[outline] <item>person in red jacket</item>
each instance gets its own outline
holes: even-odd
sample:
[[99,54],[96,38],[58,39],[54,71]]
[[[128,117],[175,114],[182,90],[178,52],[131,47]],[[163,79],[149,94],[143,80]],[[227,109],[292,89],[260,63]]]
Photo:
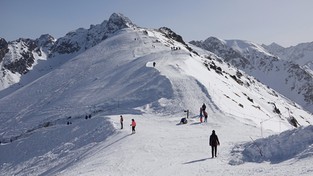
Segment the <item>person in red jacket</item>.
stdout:
[[215,130],[213,130],[211,135],[209,139],[209,145],[211,146],[212,152],[212,158],[214,158],[214,156],[217,157],[217,145],[221,145],[220,144],[218,137],[215,133]]
[[134,119],[132,119],[132,122],[130,126],[132,126],[132,134],[136,133],[135,132],[136,123]]

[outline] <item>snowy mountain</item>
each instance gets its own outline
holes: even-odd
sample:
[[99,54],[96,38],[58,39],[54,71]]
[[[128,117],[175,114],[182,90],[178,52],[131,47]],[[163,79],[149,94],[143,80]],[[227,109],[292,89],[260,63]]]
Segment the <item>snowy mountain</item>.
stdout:
[[[106,20],[97,25],[91,25],[89,29],[80,28],[74,31],[69,32],[63,37],[56,40],[50,35],[46,34],[35,40],[29,39],[20,39],[11,42],[7,42],[3,39],[0,39],[0,61],[1,65],[0,74],[0,91],[16,83],[20,82],[22,76],[30,70],[32,70],[34,66],[38,64],[37,60],[45,60],[50,59],[59,60],[60,64],[94,46],[112,35],[117,31],[124,28],[132,27],[136,27],[129,19],[121,14],[114,13],[110,17],[108,21]],[[30,76],[34,79],[39,77]],[[40,77],[43,74],[39,74]]]
[[271,53],[275,55],[284,60],[292,62],[297,64],[307,71],[313,74],[313,42],[309,42],[311,43],[302,43],[295,46],[293,46],[286,48],[283,47],[278,45],[279,44],[272,43],[271,45],[265,46],[267,45],[261,45],[265,48]]
[[[168,28],[148,29],[136,26],[128,19],[118,14],[119,19],[107,27],[105,37],[99,34],[94,40],[100,43],[85,42],[76,35],[86,36],[89,30],[78,29],[75,35],[66,35],[62,41],[70,41],[69,50],[59,50],[57,46],[64,46],[59,38],[52,46],[47,60],[39,63],[27,74],[23,76],[24,86],[12,88],[9,94],[5,89],[0,92],[0,168],[0,173],[4,175],[204,175],[217,175],[310,175],[312,158],[310,153],[313,142],[309,135],[304,137],[300,134],[311,132],[312,114],[305,111],[301,106],[224,61],[214,53],[186,44],[181,36]],[[274,141],[283,141],[290,149],[298,146],[288,139],[297,133],[297,140],[304,142],[299,151],[301,155],[285,153],[279,154],[286,156],[274,165],[266,161],[279,157],[275,155],[278,151],[271,148],[257,148],[260,141],[273,142],[272,146],[282,147]],[[217,131],[221,144],[218,148],[219,153],[217,158],[212,160],[207,142],[208,136],[213,129]],[[204,102],[207,106],[208,123],[199,123],[199,108]],[[137,121],[136,134],[130,136],[130,129],[127,128],[132,118]],[[252,160],[258,157],[260,149],[265,152],[270,149],[274,157],[267,155],[265,159]],[[178,125],[181,118],[186,116],[187,109],[189,113],[188,124]],[[119,118],[121,114],[125,117],[125,129],[120,129]],[[301,169],[294,169],[291,165],[296,166],[302,165]],[[271,135],[277,135],[262,139],[257,139]],[[73,50],[77,46],[85,46]],[[280,135],[284,131],[288,131]]]
[[[192,44],[212,52],[223,58],[227,62],[243,70],[248,74],[253,76],[268,86],[304,107],[311,112],[313,112],[313,73],[295,63],[289,60],[281,59],[278,55],[274,55],[260,45],[251,42],[240,40],[221,40],[214,37],[210,37],[204,41],[195,41],[189,42]],[[280,51],[282,48],[274,44],[272,46],[273,50]]]
[[35,40],[29,39],[19,39],[15,41],[9,42],[1,38],[0,51],[1,51],[0,58],[0,91],[20,81],[21,75],[25,74],[30,70],[31,70],[38,60],[42,59],[46,59],[46,53],[49,49],[49,47],[53,44],[54,40],[52,36],[46,35],[42,35],[39,39]]

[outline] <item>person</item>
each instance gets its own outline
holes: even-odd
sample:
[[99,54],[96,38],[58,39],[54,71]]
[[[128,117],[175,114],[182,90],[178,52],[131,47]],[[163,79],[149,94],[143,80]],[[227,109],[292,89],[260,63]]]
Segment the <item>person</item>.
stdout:
[[124,116],[120,115],[120,119],[121,129],[123,129],[123,117]]
[[210,134],[209,143],[210,147],[211,145],[212,158],[217,157],[217,145],[221,145],[220,144],[218,137],[215,133],[215,130],[213,130],[211,136]]
[[200,123],[202,123],[203,113],[203,111],[201,107],[200,108]]
[[186,112],[187,118],[188,120],[189,116],[189,110],[188,109],[183,111]]
[[187,124],[187,119],[185,118],[181,118],[179,125],[180,124]]
[[207,122],[208,114],[205,110],[204,113],[204,122]]
[[132,122],[130,126],[132,127],[132,134],[136,133],[135,132],[136,123],[134,119],[132,119]]
[[153,67],[157,66],[156,65],[156,62],[153,62]]
[[204,113],[206,109],[206,107],[205,102],[204,104],[203,102],[202,109]]

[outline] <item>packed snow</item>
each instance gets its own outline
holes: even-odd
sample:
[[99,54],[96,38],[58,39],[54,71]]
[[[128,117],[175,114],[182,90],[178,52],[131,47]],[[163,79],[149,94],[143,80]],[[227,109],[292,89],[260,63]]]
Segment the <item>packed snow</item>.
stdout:
[[[95,46],[62,64],[50,63],[54,65],[53,69],[34,81],[0,98],[0,123],[0,175],[150,175],[303,175],[312,175],[312,127],[313,119],[311,114],[306,112],[299,106],[242,72],[242,76],[237,81],[230,77],[240,71],[225,63],[221,62],[217,56],[197,48],[193,48],[199,55],[189,51],[183,44],[168,38],[158,31],[138,28],[123,29]],[[211,150],[207,142],[212,130],[216,131],[221,144],[218,148],[218,157],[211,158]],[[208,123],[199,123],[199,109],[204,102],[207,106]],[[136,133],[132,135],[130,127],[131,118],[137,121]],[[186,109],[190,112],[187,124],[179,124],[181,118],[186,117]],[[119,115],[124,115],[124,129],[120,129]],[[216,71],[208,66],[213,62],[223,71]],[[296,120],[298,128],[294,127],[291,122],[293,116]],[[281,113],[273,112],[275,106]],[[39,63],[34,69],[40,69]]]

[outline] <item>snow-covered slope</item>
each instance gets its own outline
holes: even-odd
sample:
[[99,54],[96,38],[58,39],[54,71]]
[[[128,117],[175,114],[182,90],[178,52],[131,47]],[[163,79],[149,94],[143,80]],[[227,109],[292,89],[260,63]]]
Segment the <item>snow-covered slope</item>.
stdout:
[[[203,41],[192,41],[191,43],[197,46],[212,52],[223,58],[225,61],[230,63],[238,68],[242,69],[248,74],[253,76],[262,82],[285,96],[301,105],[311,112],[313,112],[313,98],[312,100],[313,92],[312,88],[313,86],[313,74],[309,71],[293,62],[280,59],[278,56],[271,54],[261,46],[252,42],[240,40],[222,40],[212,37],[211,37]],[[272,47],[279,50],[279,48],[276,44],[277,47]]]
[[[266,175],[266,169],[270,168],[274,174],[282,175],[286,173],[303,174],[298,170],[288,168],[285,163],[274,166],[268,163],[250,163],[233,166],[228,163],[237,164],[242,163],[238,153],[233,157],[233,148],[238,144],[254,139],[292,129],[296,126],[307,126],[313,123],[312,114],[306,112],[298,105],[239,70],[224,62],[214,54],[195,47],[191,48],[183,42],[181,37],[166,27],[156,30],[133,27],[127,27],[116,31],[98,44],[57,66],[37,79],[0,99],[0,122],[0,173],[6,175],[205,175],[209,174],[218,175]],[[211,160],[207,144],[207,137],[214,128],[221,140],[218,158]],[[198,115],[200,106],[206,102],[209,117],[208,123],[199,123]],[[137,134],[131,135],[127,127],[133,117],[137,122]],[[177,125],[181,118],[186,116],[184,110],[189,110],[190,114],[187,125]],[[299,160],[296,164],[306,164],[312,162],[312,157],[308,155]],[[119,130],[119,114],[125,115],[125,129]],[[306,175],[310,174],[310,167],[304,167]],[[290,170],[285,171],[280,169],[285,167]]]

